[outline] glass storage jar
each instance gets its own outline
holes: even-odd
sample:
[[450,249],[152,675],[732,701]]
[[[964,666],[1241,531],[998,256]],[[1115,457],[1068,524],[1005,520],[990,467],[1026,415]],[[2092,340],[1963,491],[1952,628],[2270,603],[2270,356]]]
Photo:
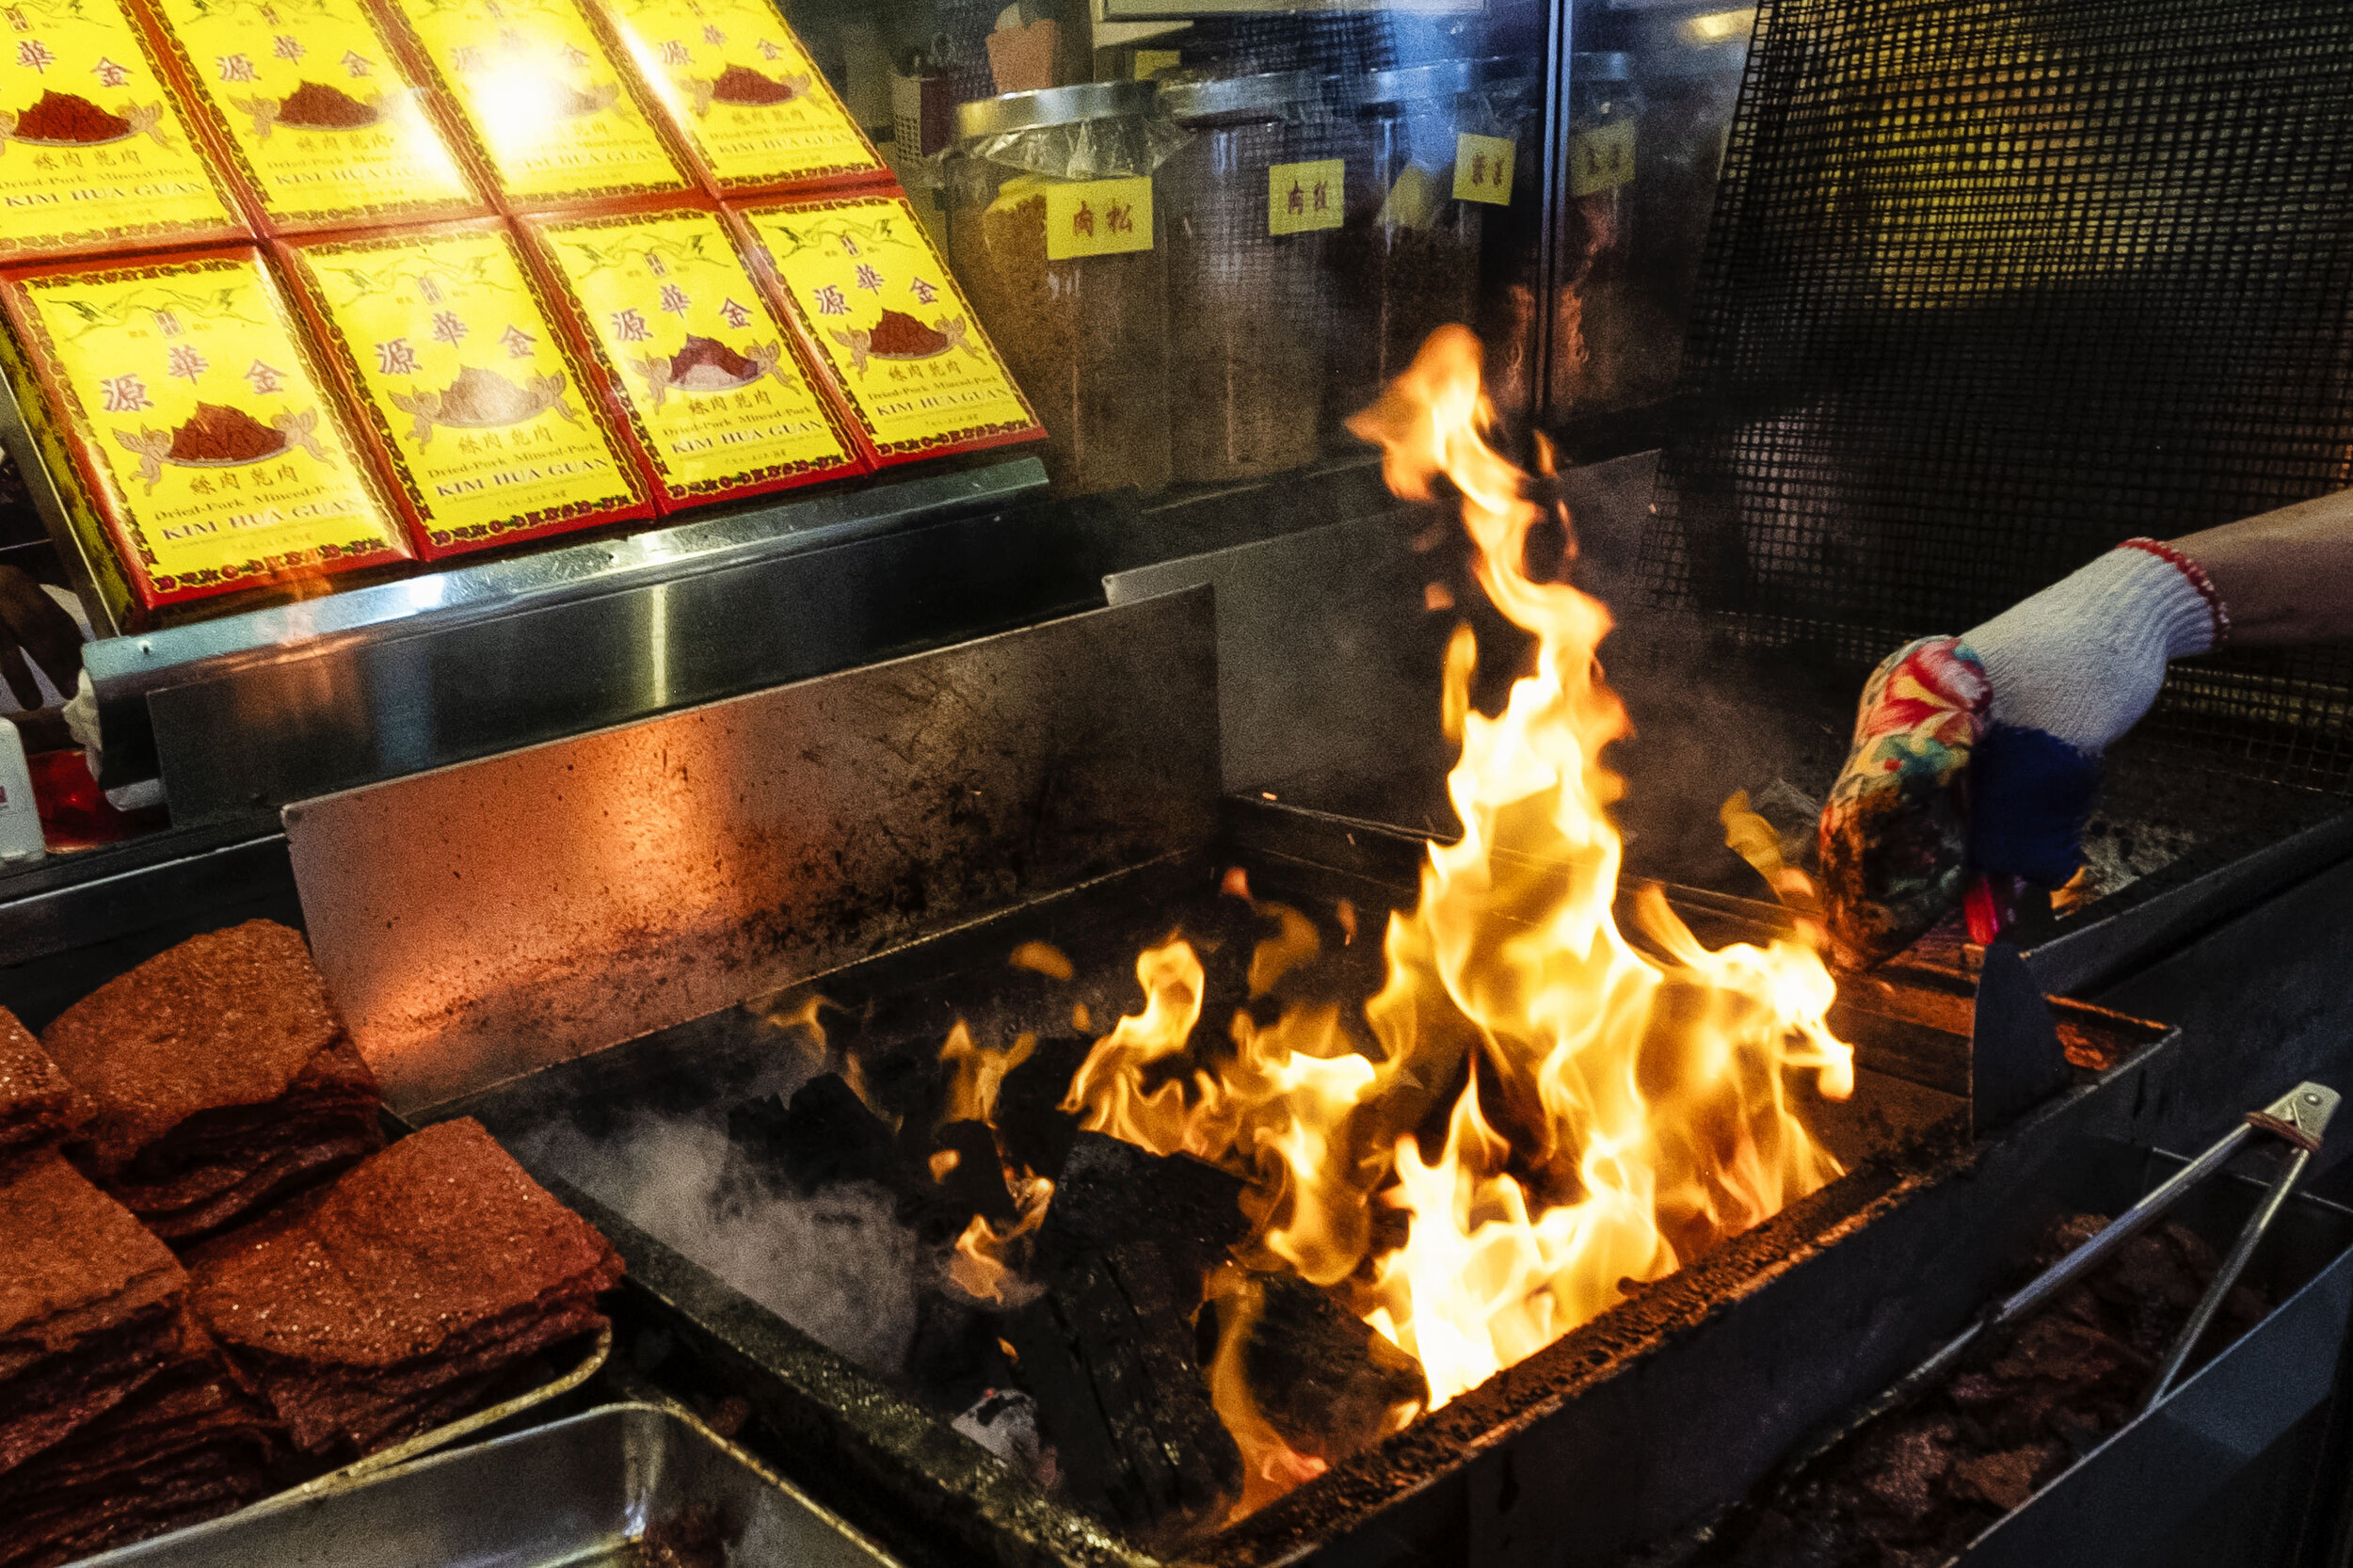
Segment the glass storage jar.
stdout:
[[1057,493],[1085,494],[1133,487],[1149,493],[1165,488],[1170,476],[1164,223],[1152,175],[1184,138],[1153,113],[1151,83],[1106,82],[1001,95],[958,105],[959,142],[951,165],[950,259],[984,326],[1049,435],[1039,451]]
[[1343,212],[1341,182],[1301,133],[1320,96],[1320,83],[1308,72],[1280,72],[1209,80],[1160,82],[1160,107],[1193,136],[1159,171],[1167,244],[1172,471],[1179,482],[1221,482],[1261,476],[1306,464],[1319,456],[1328,322],[1324,309],[1324,248]]
[[1406,369],[1429,334],[1448,322],[1473,323],[1479,279],[1482,204],[1455,197],[1455,160],[1461,99],[1477,84],[1478,63],[1464,58],[1335,79],[1331,86],[1346,150],[1346,195],[1342,226],[1333,237],[1334,322],[1328,355],[1327,426],[1370,404],[1385,383]]
[[1641,106],[1627,54],[1609,52],[1572,56],[1568,99],[1570,120],[1565,196],[1559,210],[1556,249],[1559,285],[1555,298],[1548,412],[1553,419],[1625,407],[1637,400],[1641,331],[1631,267],[1633,193],[1640,172],[1637,136]]

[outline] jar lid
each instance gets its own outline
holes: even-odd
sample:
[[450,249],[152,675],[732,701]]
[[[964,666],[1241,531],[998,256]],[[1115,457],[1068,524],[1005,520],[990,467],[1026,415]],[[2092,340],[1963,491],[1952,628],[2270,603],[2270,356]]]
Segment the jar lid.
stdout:
[[1572,84],[1579,82],[1626,82],[1632,79],[1631,56],[1625,52],[1576,53],[1571,56],[1570,80]]
[[1010,93],[957,104],[956,115],[958,136],[970,138],[1026,129],[1071,123],[1116,116],[1137,116],[1150,111],[1156,86],[1150,81],[1117,80]]
[[1398,68],[1335,79],[1335,94],[1340,102],[1359,105],[1385,104],[1453,97],[1473,89],[1479,84],[1481,62],[1469,59],[1449,59],[1418,66]]
[[1309,72],[1289,72],[1200,80],[1160,80],[1156,102],[1174,119],[1188,120],[1259,111],[1273,115],[1294,104],[1320,96],[1320,80]]
[[1540,86],[1534,66],[1528,60],[1505,56],[1480,59],[1473,62],[1479,90],[1491,94],[1535,94]]

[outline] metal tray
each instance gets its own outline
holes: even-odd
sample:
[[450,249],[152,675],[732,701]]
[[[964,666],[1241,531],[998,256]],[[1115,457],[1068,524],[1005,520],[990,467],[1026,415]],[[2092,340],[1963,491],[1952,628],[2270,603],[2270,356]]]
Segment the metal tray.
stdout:
[[579,1387],[605,1365],[613,1343],[613,1331],[609,1322],[599,1330],[589,1350],[573,1367],[555,1378],[499,1402],[459,1417],[250,1506],[261,1509],[315,1494],[342,1489],[354,1481],[385,1473]]
[[620,1568],[640,1560],[639,1544],[649,1532],[694,1514],[716,1521],[727,1564],[802,1568],[893,1568],[888,1559],[829,1513],[678,1411],[634,1402],[606,1406],[553,1424],[347,1481],[333,1490],[277,1499],[226,1517],[87,1560],[90,1568]]
[[[1945,1568],[2042,1568],[2046,1564],[2154,1562],[2269,1449],[2329,1398],[2339,1349],[2353,1313],[2353,1212],[2305,1192],[2292,1198],[2255,1254],[2246,1279],[2265,1288],[2274,1304],[2264,1318],[2153,1407],[2121,1428],[1945,1561]],[[2050,1218],[2068,1211],[2120,1212],[2185,1163],[2174,1156],[2094,1138],[2078,1145],[2013,1206],[2018,1254]],[[2225,1249],[2263,1193],[2263,1184],[2233,1173],[2194,1191],[2169,1217]],[[1721,1518],[1625,1559],[1621,1568],[1685,1568],[1719,1560]],[[1826,1461],[1817,1456],[1783,1474],[1795,1477]],[[1849,1416],[1849,1434],[1864,1427]]]

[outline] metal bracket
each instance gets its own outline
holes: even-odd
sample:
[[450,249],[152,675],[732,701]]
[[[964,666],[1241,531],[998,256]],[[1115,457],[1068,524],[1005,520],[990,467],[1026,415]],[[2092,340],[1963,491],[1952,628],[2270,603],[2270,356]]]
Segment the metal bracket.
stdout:
[[1986,948],[1977,986],[1971,1044],[1970,1086],[1972,1135],[1979,1139],[2067,1086],[2073,1079],[2050,1008],[2016,949],[2004,942]]

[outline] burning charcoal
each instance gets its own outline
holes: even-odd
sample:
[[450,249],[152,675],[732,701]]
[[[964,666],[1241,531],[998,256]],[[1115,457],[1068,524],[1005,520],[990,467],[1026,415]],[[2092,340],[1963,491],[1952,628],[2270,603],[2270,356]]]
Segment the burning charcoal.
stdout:
[[1049,1263],[1074,1253],[1107,1248],[1128,1238],[1147,1238],[1166,1255],[1175,1289],[1193,1293],[1181,1309],[1188,1318],[1199,1302],[1199,1285],[1247,1230],[1238,1205],[1243,1183],[1238,1178],[1183,1155],[1162,1157],[1105,1134],[1082,1132],[1076,1136],[1040,1236],[1040,1252]]
[[[1287,1444],[1299,1452],[1335,1464],[1397,1430],[1401,1406],[1427,1404],[1429,1388],[1420,1365],[1359,1319],[1341,1308],[1327,1292],[1289,1273],[1264,1272],[1242,1277],[1250,1316],[1242,1355],[1243,1375],[1260,1412]],[[1219,1332],[1217,1309],[1241,1298],[1223,1290],[1202,1315],[1210,1345]]]
[[1041,1038],[1029,1058],[1008,1073],[1000,1085],[995,1108],[1000,1140],[1007,1160],[1037,1175],[1059,1179],[1079,1131],[1078,1117],[1057,1109],[1091,1048],[1091,1043],[1076,1035]]
[[1212,1407],[1193,1352],[1189,1304],[1180,1308],[1168,1292],[1166,1262],[1150,1245],[1128,1242],[1104,1250],[1069,1254],[1061,1260],[1048,1291],[1006,1320],[1006,1335],[1018,1352],[1020,1377],[1038,1403],[1072,1500],[1131,1534],[1185,1533],[1222,1522],[1241,1495],[1241,1455]]
[[[1006,1187],[994,1133],[984,1123],[966,1121],[946,1124],[935,1136],[931,1165],[936,1181],[949,1201],[966,1214],[979,1213],[1000,1224],[1014,1221],[1018,1211]],[[954,1155],[952,1164],[942,1157]]]
[[[946,1246],[961,1233],[975,1212],[1012,1213],[991,1145],[984,1158],[960,1156],[951,1177],[962,1176],[953,1186],[942,1185],[925,1160],[904,1149],[888,1126],[876,1116],[839,1075],[825,1073],[809,1080],[784,1104],[773,1096],[738,1104],[728,1112],[729,1153],[719,1182],[722,1196],[773,1192],[787,1185],[806,1194],[843,1184],[868,1183],[890,1195],[898,1218],[929,1244]],[[972,1192],[986,1193],[993,1182],[996,1195],[984,1206]]]
[[930,1290],[920,1296],[916,1304],[916,1326],[908,1346],[905,1372],[918,1387],[929,1390],[968,1389],[1003,1375],[1004,1358],[997,1344],[1000,1329],[998,1317],[943,1291]]
[[[768,1134],[764,1151],[777,1171],[805,1192],[850,1181],[866,1180],[888,1187],[904,1174],[904,1163],[890,1128],[872,1112],[840,1075],[827,1073],[811,1078],[795,1092],[780,1115],[761,1103],[745,1121]],[[736,1112],[730,1112],[730,1138],[738,1137]]]

